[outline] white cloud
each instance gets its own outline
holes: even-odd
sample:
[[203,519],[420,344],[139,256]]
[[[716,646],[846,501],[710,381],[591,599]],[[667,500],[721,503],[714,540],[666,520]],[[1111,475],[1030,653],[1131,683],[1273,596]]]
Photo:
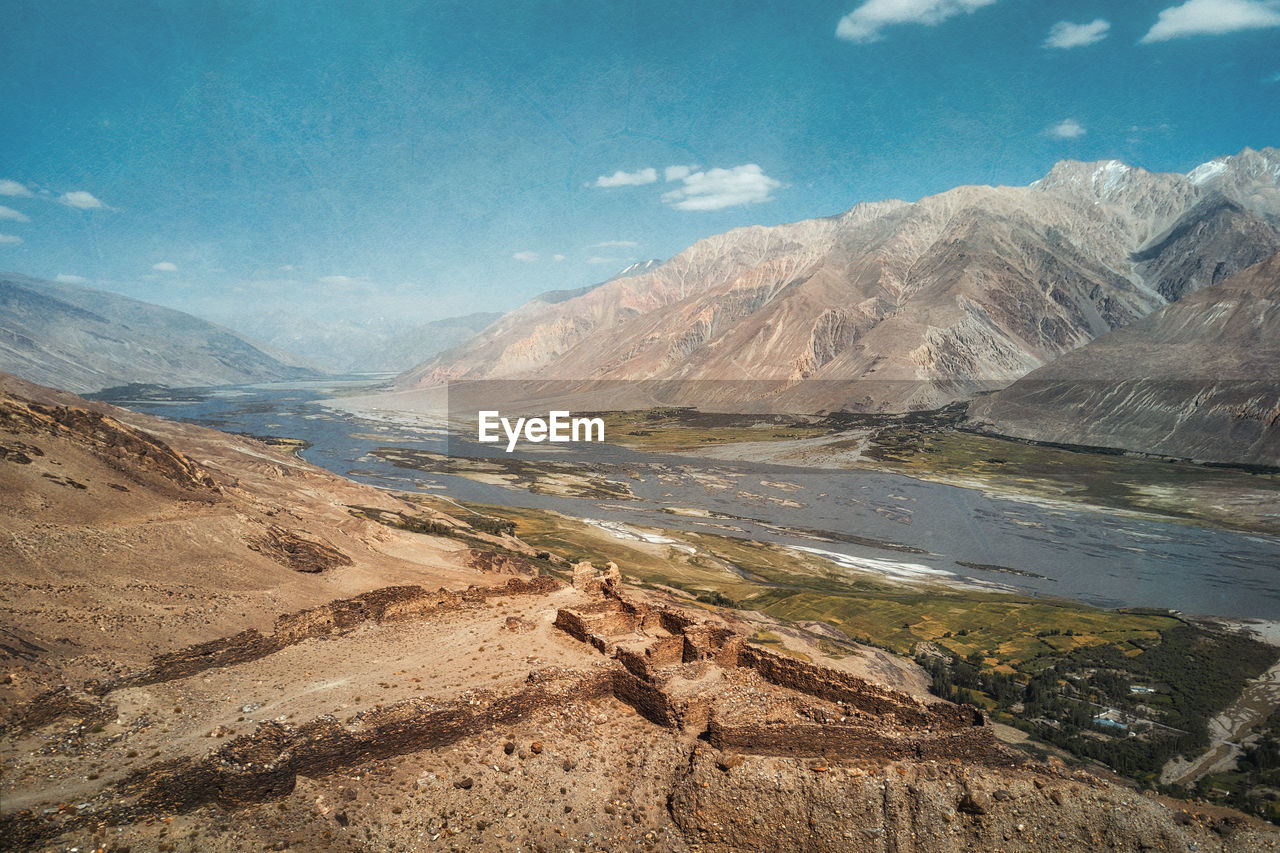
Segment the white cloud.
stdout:
[[1069,118],[1047,128],[1045,132],[1050,136],[1059,139],[1075,139],[1087,134],[1086,128],[1073,118]]
[[296,268],[294,265],[289,264],[285,264],[278,267],[278,271],[283,272],[294,272]]
[[622,258],[602,256],[593,256],[587,259],[587,263],[595,265],[606,264],[623,264],[634,260],[634,258]]
[[29,217],[22,213],[6,206],[0,205],[0,220],[9,220],[19,222],[30,222]]
[[176,264],[166,261],[156,263],[152,267],[153,270],[161,272],[177,272],[178,268]]
[[80,276],[72,274],[58,274],[55,280],[60,283],[81,285],[88,284],[89,280]]
[[1070,49],[1094,44],[1106,38],[1111,25],[1108,21],[1100,18],[1089,23],[1079,24],[1063,21],[1054,24],[1043,46],[1047,48]]
[[593,249],[613,247],[634,248],[638,246],[638,242],[627,240],[614,240],[601,242],[587,247],[589,249]]
[[14,197],[31,197],[32,193],[22,183],[7,179],[0,179],[0,195]]
[[598,177],[593,186],[597,187],[606,188],[625,186],[639,186],[654,183],[658,180],[656,169],[650,167],[631,172],[617,171],[611,175]]
[[0,245],[16,245],[24,242],[22,238],[16,235],[4,234],[0,234]]
[[562,254],[556,254],[553,256],[553,260],[558,263],[566,260],[566,256]]
[[59,201],[64,204],[76,208],[85,210],[96,209],[104,207],[103,203],[89,192],[85,191],[73,191],[65,193],[59,197]]
[[1139,42],[1146,43],[1161,42],[1183,37],[1206,34],[1217,35],[1246,30],[1280,26],[1280,0],[1189,0],[1183,4],[1165,9],[1160,12],[1156,22]]
[[673,165],[665,168],[664,173],[664,181],[669,182],[683,179],[699,168],[695,165]]
[[884,27],[897,24],[914,23],[933,26],[959,14],[971,13],[981,8],[994,4],[997,0],[869,0],[842,18],[837,27],[836,36],[841,39],[857,43],[868,43],[883,39],[881,31]]
[[661,196],[664,202],[680,210],[703,211],[715,210],[740,205],[766,202],[772,200],[771,192],[784,186],[781,182],[769,177],[755,164],[745,164],[729,169],[715,168],[704,171],[692,172],[681,179],[683,186]]
[[319,278],[319,282],[325,284],[340,286],[351,286],[359,283],[359,279],[344,275],[330,275]]
[[540,258],[539,253],[534,251],[521,251],[513,254],[511,258],[524,263],[536,263]]

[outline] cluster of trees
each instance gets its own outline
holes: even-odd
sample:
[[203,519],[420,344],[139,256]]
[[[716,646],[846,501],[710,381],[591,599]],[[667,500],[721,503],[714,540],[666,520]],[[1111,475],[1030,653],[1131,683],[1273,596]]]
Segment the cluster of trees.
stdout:
[[1001,707],[1007,707],[1019,701],[1023,693],[1023,687],[1010,675],[984,667],[983,657],[980,652],[973,652],[966,659],[957,657],[948,660],[935,656],[919,656],[916,660],[932,677],[931,690],[934,694],[954,702],[973,702],[971,691],[989,696]]
[[1280,823],[1280,738],[1276,737],[1280,729],[1280,711],[1276,711],[1258,728],[1261,733],[1256,742],[1243,750],[1234,772],[1213,775],[1201,780],[1197,787],[1201,793],[1213,797],[1225,790],[1226,794],[1220,801],[1240,809]]
[[516,523],[510,520],[488,516],[469,516],[465,520],[475,530],[493,535],[515,535]]
[[1276,732],[1280,730],[1280,711],[1272,714],[1263,727],[1264,732],[1255,745],[1246,748],[1238,763],[1239,770],[1261,778],[1266,783],[1280,789],[1280,740],[1276,736]]
[[[1176,755],[1193,755],[1208,745],[1208,720],[1237,697],[1247,679],[1257,676],[1276,661],[1276,649],[1245,636],[1215,631],[1184,623],[1163,632],[1159,640],[1145,644],[1142,653],[1130,658],[1114,645],[1101,644],[1059,653],[1048,653],[1021,665],[1016,676],[998,672],[986,665],[981,651],[962,656],[920,655],[916,660],[931,676],[933,693],[952,701],[973,702],[984,696],[1007,721],[1042,740],[1082,758],[1097,760],[1132,778],[1154,783],[1163,765]],[[1259,743],[1249,758],[1280,784],[1280,742]],[[1137,723],[1123,729],[1096,719],[1105,708],[1115,708],[1136,719],[1149,719],[1153,724]],[[1158,685],[1159,694],[1131,693],[1132,684]]]

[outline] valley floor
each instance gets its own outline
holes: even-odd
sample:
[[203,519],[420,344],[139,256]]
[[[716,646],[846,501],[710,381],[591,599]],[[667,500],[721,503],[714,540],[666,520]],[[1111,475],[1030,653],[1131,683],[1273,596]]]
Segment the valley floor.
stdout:
[[[0,502],[5,720],[0,739],[0,841],[6,849],[535,849],[1092,850],[1101,845],[1272,849],[1280,838],[1267,824],[1199,802],[1179,807],[1071,766],[1035,746],[1003,744],[993,720],[1018,721],[1004,686],[1059,666],[1066,682],[1102,648],[1138,662],[1169,644],[1230,644],[1205,659],[1221,671],[1197,712],[1223,708],[1270,648],[1160,613],[1116,613],[887,573],[888,565],[911,565],[910,551],[888,552],[880,563],[843,564],[811,550],[728,537],[712,517],[701,532],[593,523],[550,512],[375,490],[315,468],[284,448],[120,410],[6,379],[0,401]],[[1167,678],[1153,688],[1173,698],[1179,683]],[[1084,692],[1067,697],[1078,708],[1095,698]],[[951,689],[963,707],[931,695]]]

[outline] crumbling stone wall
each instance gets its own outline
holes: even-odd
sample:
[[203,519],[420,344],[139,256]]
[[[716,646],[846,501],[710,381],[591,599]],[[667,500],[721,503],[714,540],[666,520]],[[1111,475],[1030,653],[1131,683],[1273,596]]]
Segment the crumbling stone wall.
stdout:
[[513,578],[501,587],[472,587],[461,594],[444,589],[432,592],[418,586],[388,587],[279,617],[271,635],[264,635],[254,629],[158,656],[147,670],[102,688],[102,692],[122,686],[149,684],[182,678],[213,667],[233,665],[259,659],[312,637],[346,633],[368,622],[377,623],[416,619],[486,601],[489,597],[545,594],[562,586],[552,577],[537,577],[531,579]]
[[607,591],[617,590],[621,584],[621,575],[618,566],[612,562],[606,563],[604,575],[598,575],[592,563],[584,560],[572,566],[572,583],[575,589],[591,594],[597,594]]
[[879,687],[869,691],[870,684],[865,680],[846,673],[779,655],[744,643],[739,656],[739,665],[753,669],[770,682],[803,693],[847,705],[881,716],[894,715],[900,724],[941,726],[949,728],[965,728],[985,725],[986,719],[982,712],[971,706],[956,706],[938,702],[927,706],[906,694]]
[[666,692],[658,685],[638,677],[626,670],[613,670],[611,681],[612,696],[632,707],[645,718],[658,725],[668,728],[681,728],[682,716],[673,704]]
[[888,761],[907,760],[946,760],[958,758],[970,763],[993,763],[1008,759],[1008,754],[987,730],[977,727],[959,731],[901,730],[890,727],[863,724],[824,723],[797,721],[784,724],[736,723],[722,721],[713,715],[707,725],[706,740],[718,749],[761,755],[836,758],[850,756]]
[[[769,755],[851,757],[891,760],[957,759],[979,763],[1018,762],[1017,758],[997,742],[982,710],[940,702],[927,704],[898,691],[880,687],[847,673],[756,648],[728,627],[704,623],[671,608],[652,608],[627,601],[616,588],[601,587],[601,599],[580,607],[559,609],[554,625],[621,664],[613,679],[613,694],[659,726],[693,730],[719,749]],[[689,668],[709,666],[731,671],[749,670],[769,684],[798,695],[793,705],[785,705],[780,721],[749,701],[718,703],[713,690],[677,698],[671,689],[679,677],[700,677]],[[799,696],[832,703],[841,710],[833,715]],[[580,589],[595,589],[583,571],[574,578]]]
[[[90,683],[87,692],[101,696],[119,688],[152,684],[184,678],[213,668],[231,666],[258,660],[313,637],[344,634],[368,622],[378,623],[420,619],[469,606],[481,605],[491,597],[526,595],[544,595],[564,586],[556,579],[544,576],[529,579],[513,578],[500,587],[472,587],[461,593],[442,588],[434,592],[412,585],[382,588],[348,599],[335,600],[318,607],[279,616],[270,635],[252,629],[156,656],[146,669],[113,681]],[[64,716],[105,713],[104,709],[85,698],[77,698],[65,685],[46,692],[9,712],[7,717],[20,730],[28,730]]]

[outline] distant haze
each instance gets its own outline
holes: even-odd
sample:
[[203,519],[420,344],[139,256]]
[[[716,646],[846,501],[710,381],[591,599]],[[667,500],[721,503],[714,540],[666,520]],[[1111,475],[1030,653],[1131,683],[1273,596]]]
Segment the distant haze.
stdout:
[[281,310],[247,318],[230,315],[226,321],[249,336],[303,357],[325,369],[334,372],[401,372],[463,342],[496,320],[501,314],[482,312],[424,323],[413,323],[386,317],[371,318],[361,321],[353,319],[323,323]]

